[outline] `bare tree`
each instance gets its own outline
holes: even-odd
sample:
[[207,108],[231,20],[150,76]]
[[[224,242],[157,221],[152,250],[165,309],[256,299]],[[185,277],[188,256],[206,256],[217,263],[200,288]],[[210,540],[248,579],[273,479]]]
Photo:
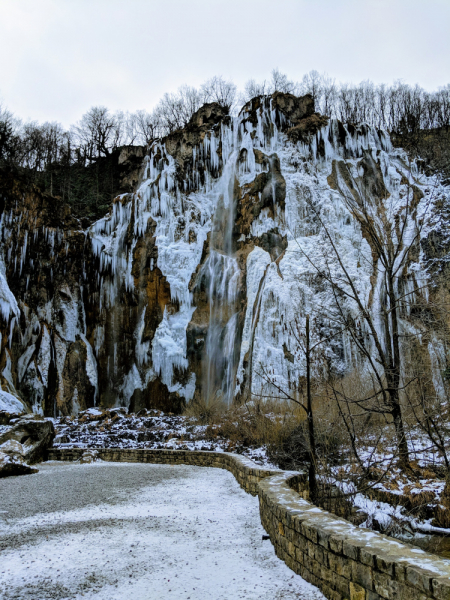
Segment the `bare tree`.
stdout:
[[[309,313],[304,317],[299,317],[284,327],[296,346],[292,348],[292,360],[300,364],[304,363],[304,376],[286,386],[282,384],[261,365],[259,367],[259,375],[268,386],[269,390],[276,393],[268,393],[267,398],[276,398],[294,403],[301,408],[305,415],[307,424],[308,480],[310,497],[313,502],[317,502],[319,494],[317,481],[319,461],[317,446],[318,446],[313,409],[313,396],[322,383],[319,374],[327,361],[325,347],[343,331],[336,328],[328,328],[328,333],[324,334],[323,329],[320,325],[324,318],[318,315],[311,319]],[[252,394],[257,397],[267,396],[259,394]],[[322,457],[323,461],[327,462],[327,457]]]
[[245,104],[253,98],[264,95],[270,93],[269,86],[266,81],[259,83],[253,79],[249,79],[245,84],[243,93],[241,93],[240,98],[241,103]]
[[235,107],[237,95],[237,86],[231,81],[226,81],[222,76],[214,76],[205,82],[201,87],[202,98],[204,103],[216,102],[222,106],[226,107],[231,112],[234,107]]
[[318,71],[313,70],[304,76],[300,85],[300,89],[302,94],[311,94],[313,98],[315,106],[319,106],[322,97],[324,85],[324,76],[320,75]]
[[336,104],[337,89],[336,85],[335,80],[331,78],[326,75],[322,75],[322,90],[321,101],[319,105],[319,110],[323,115],[330,116],[335,116]]
[[128,124],[129,136],[129,143],[133,143],[136,142],[142,145],[147,145],[160,135],[160,123],[155,113],[149,113],[144,110],[139,110],[129,116]]
[[20,144],[20,140],[19,129],[21,125],[20,121],[14,118],[13,114],[3,106],[0,103],[0,162],[13,162],[16,160]]
[[90,162],[102,156],[106,156],[110,155],[111,151],[119,146],[123,140],[124,128],[124,117],[123,113],[112,114],[105,106],[97,106],[90,109],[73,129],[74,134],[84,157]]
[[257,82],[253,79],[248,80],[245,85],[243,93],[240,96],[241,103],[244,104],[253,98],[259,96],[272,94],[277,91],[279,92],[296,94],[298,90],[298,86],[293,81],[289,80],[287,75],[280,72],[278,68],[272,70],[270,81]]
[[166,93],[156,107],[154,114],[160,125],[162,135],[171,133],[186,126],[195,112],[202,106],[202,95],[196,88],[185,85],[180,87],[177,92],[172,94]]
[[[370,368],[372,383],[372,392],[366,398],[354,398],[353,403],[365,411],[391,416],[395,428],[400,466],[406,470],[409,466],[409,454],[400,399],[400,393],[406,385],[403,379],[404,369],[402,364],[400,315],[406,303],[421,292],[421,286],[415,281],[412,291],[405,280],[406,266],[412,254],[417,251],[421,231],[426,221],[426,213],[422,215],[422,223],[417,218],[416,209],[419,191],[413,184],[408,183],[408,194],[400,205],[384,205],[383,200],[388,196],[381,183],[376,187],[354,178],[346,166],[342,165],[343,171],[338,179],[338,188],[349,210],[357,221],[372,251],[374,273],[379,282],[380,304],[381,314],[377,314],[359,290],[355,277],[348,269],[332,233],[310,199],[308,205],[320,226],[324,239],[322,267],[299,248],[322,279],[330,284],[342,327],[349,332],[352,341]],[[350,301],[357,311],[357,318],[346,309],[346,301]],[[367,155],[364,170],[376,169]]]
[[271,76],[270,93],[273,93],[277,91],[285,93],[290,93],[295,94],[297,90],[296,84],[292,81],[288,79],[287,75],[280,72],[278,68],[272,70]]

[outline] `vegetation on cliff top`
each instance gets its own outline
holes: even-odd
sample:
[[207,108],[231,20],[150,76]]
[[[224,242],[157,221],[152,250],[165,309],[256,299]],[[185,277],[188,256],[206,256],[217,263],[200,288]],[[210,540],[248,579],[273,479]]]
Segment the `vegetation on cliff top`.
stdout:
[[135,113],[111,112],[104,106],[93,107],[84,114],[79,122],[67,130],[57,123],[23,122],[6,109],[0,106],[0,166],[7,166],[20,176],[49,194],[59,197],[72,206],[73,215],[92,221],[106,213],[112,200],[117,194],[130,191],[136,182],[141,156],[140,152],[128,151],[125,161],[120,149],[125,146],[142,147],[187,125],[194,113],[205,103],[216,102],[232,113],[253,97],[279,91],[298,95],[311,94],[317,110],[323,115],[336,117],[345,124],[366,122],[391,133],[395,144],[404,146],[414,155],[423,156],[433,169],[442,172],[445,178],[450,177],[450,159],[447,151],[450,132],[450,85],[430,93],[417,85],[413,87],[399,82],[390,86],[364,81],[357,85],[339,84],[329,77],[312,70],[298,83],[292,81],[278,70],[274,68],[270,81],[259,82],[249,80],[240,94],[233,82],[215,76],[198,88],[184,85],[175,93],[166,93],[151,113],[141,109]]

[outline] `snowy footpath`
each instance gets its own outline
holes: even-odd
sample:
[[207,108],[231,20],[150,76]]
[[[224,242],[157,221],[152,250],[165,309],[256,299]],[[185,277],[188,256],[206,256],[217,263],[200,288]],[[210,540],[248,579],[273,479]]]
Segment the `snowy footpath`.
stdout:
[[259,519],[258,500],[243,491],[229,472],[218,469],[183,466],[105,463],[88,464],[47,463],[41,465],[39,474],[0,480],[0,598],[7,600],[85,599],[106,600],[233,600],[290,599],[317,600],[325,598],[320,592],[291,571],[275,555],[270,541],[261,539],[264,532]]

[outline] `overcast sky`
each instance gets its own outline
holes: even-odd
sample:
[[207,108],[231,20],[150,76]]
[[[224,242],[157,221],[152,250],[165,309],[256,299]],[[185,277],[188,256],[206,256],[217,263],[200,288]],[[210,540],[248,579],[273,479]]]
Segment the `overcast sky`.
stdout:
[[198,85],[215,74],[233,79],[240,87],[250,78],[258,80],[268,79],[273,68],[277,67],[292,79],[299,80],[312,69],[327,73],[338,81],[357,82],[365,79],[390,83],[397,79],[433,90],[450,82],[450,0],[0,0],[0,98],[9,109],[24,119],[59,121],[66,126],[77,121],[92,105],[105,105],[114,110],[152,109],[165,91],[174,91],[183,83]]

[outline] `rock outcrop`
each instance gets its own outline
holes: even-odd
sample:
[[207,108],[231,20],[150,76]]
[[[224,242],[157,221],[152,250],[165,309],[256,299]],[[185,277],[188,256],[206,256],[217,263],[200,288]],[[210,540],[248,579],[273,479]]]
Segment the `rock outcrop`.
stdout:
[[17,457],[30,464],[41,462],[47,458],[48,448],[52,446],[55,435],[53,423],[37,415],[27,415],[17,420],[0,435],[0,452],[7,454],[13,457]]
[[0,478],[11,476],[25,475],[28,474],[37,473],[38,469],[27,464],[24,460],[20,455],[7,453],[2,452],[0,447]]

